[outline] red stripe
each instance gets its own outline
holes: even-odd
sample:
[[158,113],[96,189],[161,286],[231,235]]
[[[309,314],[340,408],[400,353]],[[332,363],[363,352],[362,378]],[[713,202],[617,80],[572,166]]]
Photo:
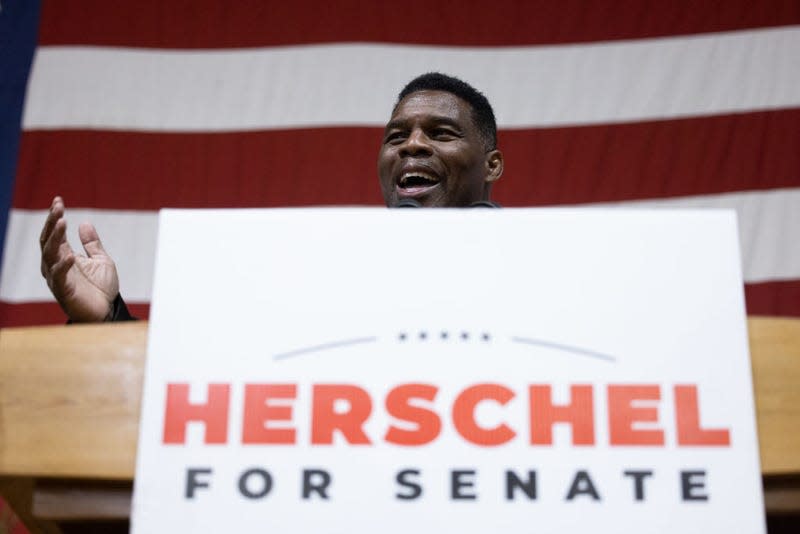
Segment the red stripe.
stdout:
[[787,280],[745,284],[745,294],[747,306],[747,314],[752,315],[800,316],[800,280]]
[[382,204],[375,177],[376,157],[381,135],[379,129],[323,129],[211,134],[157,134],[97,131],[23,132],[14,206],[40,208],[49,204],[48,198],[55,193],[62,195],[68,205],[121,209],[157,209],[161,207],[267,207],[324,204]]
[[800,3],[796,0],[726,0],[722,1],[662,0],[511,0],[472,1],[452,0],[407,0],[401,4],[355,0],[288,2],[281,0],[237,0],[233,3],[210,0],[138,0],[134,2],[113,2],[106,0],[49,0],[43,3],[39,39],[41,44],[54,45],[74,44],[174,48],[248,47],[348,41],[434,44],[439,45],[497,46],[586,42],[726,31],[800,23]]
[[[66,316],[57,303],[53,302],[22,303],[14,304],[0,301],[0,328],[10,327],[44,325],[52,325],[65,324],[67,320]],[[135,304],[127,303],[130,312],[137,318],[145,319],[149,317],[150,304]]]
[[800,186],[800,109],[795,109],[625,124],[501,132],[499,141],[508,162],[505,185],[497,187],[497,200],[510,206],[585,203],[685,196]]
[[[750,284],[745,284],[745,292],[747,304],[747,314],[752,315],[793,316],[800,317],[800,280],[790,280]],[[64,313],[56,303],[33,303],[11,304],[0,301],[0,328],[6,327],[54,324],[63,324],[67,321]],[[128,303],[128,307],[132,314],[141,319],[147,319],[149,315],[150,304],[134,304]]]
[[[323,128],[257,132],[178,134],[99,131],[25,131],[22,137],[14,203],[16,208],[41,209],[49,205],[52,195],[61,194],[70,206],[153,210],[162,207],[261,207],[338,204],[381,204],[374,171],[381,132],[379,128]],[[562,128],[501,131],[500,144],[506,156],[506,173],[495,189],[495,199],[508,206],[551,205],[669,197],[800,186],[800,109],[638,123]]]

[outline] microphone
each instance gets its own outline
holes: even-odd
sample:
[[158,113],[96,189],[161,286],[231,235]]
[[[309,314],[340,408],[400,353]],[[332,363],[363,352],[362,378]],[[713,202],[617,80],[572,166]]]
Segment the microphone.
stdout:
[[471,208],[499,208],[500,205],[488,200],[483,200],[472,203],[467,207]]
[[422,206],[418,201],[408,198],[400,200],[397,204],[392,207],[396,208],[421,208]]
[[[413,199],[409,198],[404,198],[392,207],[395,208],[420,208],[423,206],[419,202]],[[482,201],[477,201],[466,207],[473,208],[500,208],[499,204],[486,200],[480,200]]]

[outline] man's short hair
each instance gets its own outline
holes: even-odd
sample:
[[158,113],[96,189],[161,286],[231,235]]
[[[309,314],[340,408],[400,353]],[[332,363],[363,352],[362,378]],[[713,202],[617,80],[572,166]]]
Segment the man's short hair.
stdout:
[[457,78],[437,72],[430,72],[419,76],[410,81],[400,92],[395,107],[409,94],[419,91],[427,90],[448,92],[462,99],[470,105],[472,112],[472,118],[486,145],[486,150],[495,150],[497,142],[497,127],[493,110],[487,98],[479,91],[467,83]]

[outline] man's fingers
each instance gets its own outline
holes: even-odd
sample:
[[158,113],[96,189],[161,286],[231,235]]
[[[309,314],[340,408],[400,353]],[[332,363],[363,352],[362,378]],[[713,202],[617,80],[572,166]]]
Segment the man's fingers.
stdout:
[[43,251],[45,245],[57,222],[64,217],[64,206],[62,198],[57,196],[52,201],[50,209],[40,236],[40,247]]
[[58,254],[60,247],[60,243],[65,233],[66,225],[64,221],[56,221],[47,236],[45,240],[41,245],[41,272],[44,277],[49,279],[51,275],[51,269],[59,260]]
[[43,268],[49,269],[54,265],[65,257],[71,254],[72,250],[65,238],[66,230],[66,221],[61,219],[56,222],[52,231],[45,242],[42,249],[42,256]]
[[74,254],[69,254],[61,260],[57,262],[50,267],[50,275],[47,279],[50,286],[57,298],[61,297],[60,292],[56,292],[56,288],[63,287],[66,277],[76,258]]
[[95,227],[91,223],[85,222],[80,224],[79,229],[79,236],[88,257],[101,256],[107,256]]

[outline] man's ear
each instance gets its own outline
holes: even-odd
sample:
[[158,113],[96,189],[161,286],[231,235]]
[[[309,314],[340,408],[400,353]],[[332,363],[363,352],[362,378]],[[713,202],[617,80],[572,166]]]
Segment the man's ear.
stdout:
[[496,149],[487,153],[485,161],[486,163],[487,173],[485,181],[490,184],[498,180],[502,175],[504,167],[504,162],[503,153]]

